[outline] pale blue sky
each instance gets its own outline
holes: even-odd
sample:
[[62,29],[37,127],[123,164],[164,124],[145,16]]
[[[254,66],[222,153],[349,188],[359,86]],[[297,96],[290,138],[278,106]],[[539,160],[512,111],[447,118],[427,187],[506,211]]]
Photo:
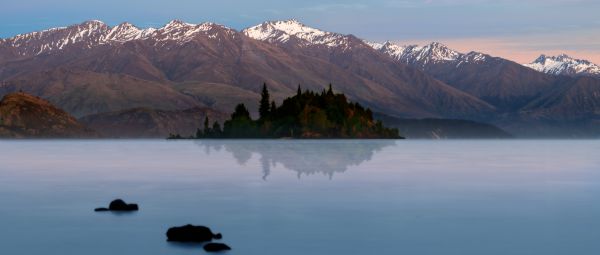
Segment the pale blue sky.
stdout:
[[362,38],[376,41],[391,40],[406,43],[415,42],[440,41],[460,50],[479,50],[521,61],[539,53],[567,52],[577,56],[600,61],[600,1],[596,0],[381,0],[313,0],[293,1],[259,0],[255,1],[231,0],[212,1],[198,0],[115,0],[96,1],[84,0],[25,0],[3,1],[0,11],[0,37],[5,38],[18,34],[58,26],[63,26],[97,18],[111,25],[127,21],[142,27],[158,27],[175,18],[194,23],[209,21],[220,23],[233,28],[240,29],[268,20],[295,18],[309,25],[330,31],[354,34]]

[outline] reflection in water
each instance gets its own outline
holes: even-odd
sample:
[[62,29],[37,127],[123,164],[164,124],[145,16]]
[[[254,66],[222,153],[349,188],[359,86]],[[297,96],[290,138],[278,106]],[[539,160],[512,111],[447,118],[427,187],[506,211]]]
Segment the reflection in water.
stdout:
[[222,140],[200,140],[196,143],[204,148],[206,153],[210,154],[211,150],[219,151],[223,149],[231,153],[240,165],[244,164],[251,158],[253,153],[257,153],[261,156],[260,160],[263,170],[263,180],[269,176],[272,167],[278,163],[282,164],[285,168],[296,171],[299,179],[302,175],[310,175],[320,173],[327,175],[331,179],[336,172],[345,172],[349,166],[356,166],[371,159],[375,153],[385,147],[395,145],[394,140],[301,140]]

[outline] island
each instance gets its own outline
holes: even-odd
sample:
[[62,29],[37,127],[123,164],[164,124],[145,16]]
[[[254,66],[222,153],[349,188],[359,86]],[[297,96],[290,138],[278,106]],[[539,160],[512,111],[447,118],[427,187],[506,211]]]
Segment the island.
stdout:
[[283,100],[281,105],[277,106],[275,102],[270,100],[270,95],[266,84],[263,84],[259,106],[259,118],[255,120],[251,118],[250,113],[244,104],[238,104],[228,120],[223,123],[223,128],[216,120],[211,126],[208,117],[205,118],[203,129],[198,129],[195,135],[185,137],[178,134],[172,134],[167,138],[172,139],[234,138],[276,138],[319,139],[402,139],[397,128],[386,128],[381,121],[374,120],[372,111],[355,102],[350,102],[343,93],[334,93],[330,83],[328,89],[317,92],[308,90],[302,91],[299,85],[296,95]]

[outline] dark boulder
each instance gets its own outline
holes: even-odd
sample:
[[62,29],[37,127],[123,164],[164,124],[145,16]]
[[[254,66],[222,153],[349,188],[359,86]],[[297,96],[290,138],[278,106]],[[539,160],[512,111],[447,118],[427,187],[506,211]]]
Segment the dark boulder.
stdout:
[[114,211],[138,211],[139,209],[137,204],[128,204],[123,201],[124,200],[118,199],[113,201],[112,201],[109,206],[109,210]]
[[169,229],[166,234],[169,241],[180,242],[208,242],[214,239],[221,239],[223,235],[219,234],[213,234],[210,228],[202,226],[194,226],[189,224],[184,226],[178,227],[173,227]]
[[129,204],[125,203],[122,199],[116,199],[110,203],[108,208],[97,208],[93,211],[99,212],[112,211],[121,212],[125,212],[138,211],[139,209],[138,205],[136,204]]
[[221,243],[209,243],[205,245],[204,246],[204,250],[208,252],[219,252],[224,251],[231,250],[231,249],[228,245]]

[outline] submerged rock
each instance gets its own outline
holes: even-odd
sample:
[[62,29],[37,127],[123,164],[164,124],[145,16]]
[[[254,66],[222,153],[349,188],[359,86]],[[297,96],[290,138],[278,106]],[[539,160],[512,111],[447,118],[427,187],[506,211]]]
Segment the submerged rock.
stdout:
[[231,248],[227,245],[223,243],[209,243],[205,245],[204,246],[204,250],[208,252],[218,252],[222,251],[231,250]]
[[116,199],[110,203],[108,208],[97,208],[93,211],[99,212],[110,211],[118,211],[123,212],[138,211],[139,209],[138,205],[136,204],[129,204],[125,203],[122,199]]
[[194,226],[189,224],[184,226],[179,227],[175,227],[169,228],[166,234],[169,241],[178,242],[208,242],[214,239],[221,239],[222,235],[219,233],[214,235],[210,228],[203,226]]

